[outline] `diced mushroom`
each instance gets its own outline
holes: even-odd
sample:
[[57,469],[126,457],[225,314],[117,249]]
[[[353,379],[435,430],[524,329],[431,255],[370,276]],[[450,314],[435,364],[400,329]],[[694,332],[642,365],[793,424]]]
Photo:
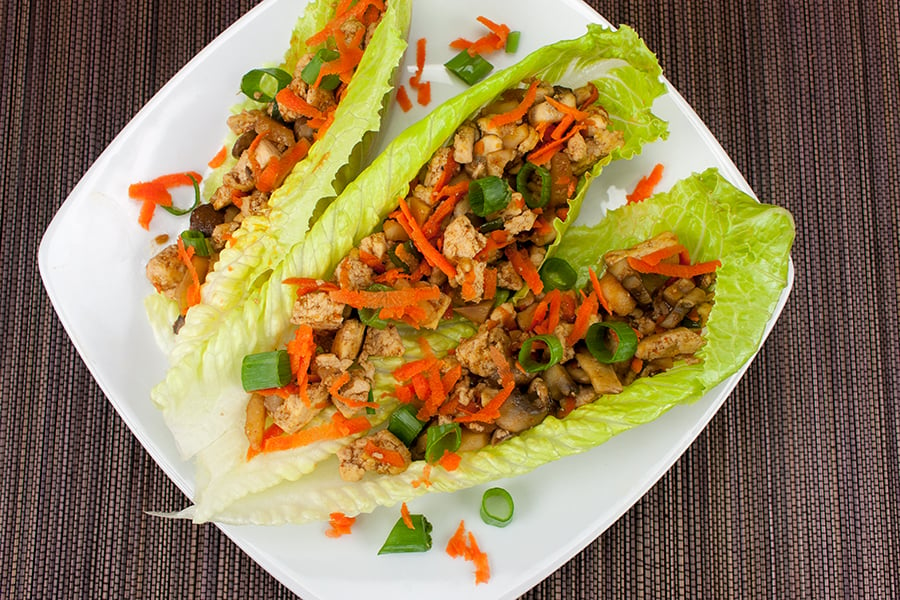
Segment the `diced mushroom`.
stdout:
[[653,360],[659,358],[672,357],[680,355],[689,355],[695,353],[705,344],[705,340],[697,333],[684,327],[679,327],[674,329],[644,337],[638,344],[635,356],[643,360]]
[[542,422],[545,417],[549,414],[551,405],[549,392],[545,383],[541,378],[535,378],[529,386],[527,393],[523,393],[516,388],[499,408],[500,416],[494,421],[497,426],[512,433],[520,433]]
[[597,395],[608,394],[617,394],[621,392],[623,388],[612,366],[607,364],[601,363],[592,356],[589,352],[583,350],[576,353],[575,357],[578,365],[589,377],[592,388]]
[[636,308],[637,304],[635,300],[617,279],[610,272],[606,272],[599,280],[600,290],[613,313],[619,316],[624,316],[628,315]]
[[578,387],[568,373],[563,365],[558,363],[545,370],[543,374],[544,381],[545,381],[551,398],[557,402],[576,393],[578,389]]

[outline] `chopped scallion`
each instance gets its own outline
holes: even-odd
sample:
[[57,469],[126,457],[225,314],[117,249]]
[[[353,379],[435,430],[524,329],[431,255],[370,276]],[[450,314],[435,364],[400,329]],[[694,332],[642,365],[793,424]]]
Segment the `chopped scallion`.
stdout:
[[192,182],[194,190],[194,203],[189,208],[183,209],[179,209],[173,206],[167,206],[159,205],[169,213],[175,216],[182,216],[191,213],[200,204],[201,196],[198,181],[192,176],[194,175],[187,174],[187,176]]
[[506,302],[512,296],[512,291],[508,289],[504,288],[498,288],[494,299],[493,308],[495,308]]
[[478,54],[471,56],[467,50],[463,50],[449,61],[445,63],[445,67],[453,74],[469,85],[473,85],[482,79],[493,70],[493,65]]
[[417,409],[409,404],[404,404],[397,408],[391,415],[387,429],[406,445],[411,446],[426,423],[416,418]]
[[185,247],[192,247],[196,256],[205,257],[210,256],[210,250],[207,238],[205,236],[202,232],[195,230],[185,230],[180,235]]
[[483,217],[505,208],[508,204],[512,196],[512,191],[504,180],[495,176],[487,176],[473,181],[469,183],[468,197],[471,208],[476,215]]
[[[551,192],[551,178],[548,169],[534,164],[530,162],[526,162],[520,169],[516,177],[516,190],[523,195],[526,205],[530,208],[542,208],[548,204]],[[540,195],[536,197],[531,191],[530,185],[532,174],[536,174],[540,177],[541,187]]]
[[[620,362],[632,358],[635,353],[638,341],[636,333],[627,323],[616,321],[607,321],[593,324],[588,330],[585,337],[585,342],[590,353],[601,363],[610,364]],[[617,339],[614,351],[609,350],[605,340],[605,330],[611,330]]]
[[410,529],[405,523],[403,518],[398,519],[378,553],[379,555],[390,553],[424,552],[430,549],[432,545],[432,539],[431,535],[432,525],[422,514],[412,514],[408,516],[414,527]]
[[242,361],[241,376],[242,384],[245,391],[251,391],[283,387],[291,381],[292,375],[288,353],[284,350],[277,350],[268,352],[246,355]]
[[289,85],[292,80],[292,76],[283,70],[275,68],[265,68],[261,69],[254,69],[246,73],[243,77],[241,83],[241,91],[247,96],[253,100],[266,103],[271,102],[279,91]]
[[[532,337],[523,342],[518,357],[518,362],[527,373],[534,373],[543,371],[556,364],[563,358],[564,350],[562,343],[556,335],[550,334],[545,334]],[[535,349],[534,344],[541,342],[546,346],[547,352],[547,359],[543,362],[534,359],[532,355]]]
[[575,285],[577,281],[577,273],[571,265],[563,259],[553,257],[546,259],[539,272],[546,290],[560,289],[565,290],[572,289]]
[[483,521],[487,524],[499,527],[504,527],[511,522],[514,512],[514,503],[512,498],[508,491],[499,487],[493,487],[485,491],[482,498],[480,513]]
[[508,34],[506,43],[505,48],[505,53],[515,53],[518,49],[519,44],[521,35],[521,31],[515,30],[517,31],[512,31]]
[[445,451],[454,452],[459,449],[461,442],[461,429],[459,424],[454,422],[438,425],[433,425],[427,429],[425,458],[428,463],[435,463],[443,457]]
[[[313,85],[316,81],[323,65],[327,62],[331,62],[340,58],[339,52],[326,48],[320,48],[307,65],[303,69],[301,73],[301,79],[309,85]],[[319,85],[319,89],[332,90],[336,89],[340,83],[340,77],[336,74],[331,74],[323,77]]]
[[501,217],[493,220],[486,222],[479,227],[479,231],[482,233],[487,233],[492,231],[499,230],[504,228],[504,221]]

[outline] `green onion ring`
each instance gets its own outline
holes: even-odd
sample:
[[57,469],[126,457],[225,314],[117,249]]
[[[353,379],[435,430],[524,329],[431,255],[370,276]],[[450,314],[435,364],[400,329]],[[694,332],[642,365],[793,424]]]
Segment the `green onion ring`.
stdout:
[[467,50],[462,50],[461,52],[444,64],[448,71],[469,85],[473,85],[482,79],[494,69],[493,65],[479,55],[470,56]]
[[[545,334],[532,337],[523,342],[518,357],[518,362],[526,372],[531,373],[541,372],[560,362],[564,353],[564,349],[562,343],[556,335],[550,334]],[[548,362],[542,363],[537,361],[532,358],[533,345],[538,342],[543,342],[547,347],[549,354]]]
[[184,244],[185,248],[190,247],[194,248],[195,254],[196,256],[205,257],[210,257],[210,250],[208,241],[204,234],[199,231],[190,229],[181,232],[180,236]]
[[453,422],[440,425],[433,425],[428,428],[426,435],[426,443],[425,458],[427,463],[434,463],[440,460],[443,456],[445,451],[454,452],[459,449],[461,442],[461,429],[459,423]]
[[[542,208],[546,206],[550,199],[552,183],[550,173],[546,168],[526,162],[520,169],[516,176],[516,191],[523,195],[526,205],[530,208]],[[528,184],[533,173],[537,173],[541,180],[541,189],[540,196],[536,199],[530,190]]]
[[[272,68],[264,68],[262,69],[254,69],[248,72],[242,77],[241,84],[241,90],[246,96],[255,101],[266,103],[273,101],[276,94],[291,83],[293,77],[282,69]],[[276,88],[274,93],[270,94],[263,90],[264,81],[271,79],[274,79]],[[267,82],[270,88],[272,83]]]
[[508,491],[500,487],[493,487],[485,491],[482,497],[480,512],[482,520],[487,524],[498,527],[504,527],[511,522],[514,512],[514,502]]
[[425,423],[417,418],[417,409],[409,404],[404,404],[399,407],[391,414],[388,426],[388,430],[404,443],[407,446],[411,446],[423,428]]
[[470,182],[468,192],[468,198],[473,213],[481,217],[485,217],[506,207],[513,196],[509,186],[503,179],[495,176],[488,176]]
[[198,182],[192,175],[188,174],[186,175],[191,181],[193,185],[195,198],[194,199],[194,203],[189,208],[183,209],[179,209],[173,206],[167,206],[159,205],[166,211],[175,216],[182,216],[191,212],[200,204],[201,196]]
[[[637,348],[637,334],[628,324],[620,321],[607,321],[593,324],[588,330],[585,337],[585,342],[590,353],[601,363],[610,364],[620,362],[632,358]],[[604,343],[604,329],[612,330],[618,339],[615,351],[611,352]]]
[[571,265],[563,259],[553,257],[546,259],[540,270],[540,276],[547,290],[559,289],[564,290],[572,289],[575,285],[577,281],[577,273]]

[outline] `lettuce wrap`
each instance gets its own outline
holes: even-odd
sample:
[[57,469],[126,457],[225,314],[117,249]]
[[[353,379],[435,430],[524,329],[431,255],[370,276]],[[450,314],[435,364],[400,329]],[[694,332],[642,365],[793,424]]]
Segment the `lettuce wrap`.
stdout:
[[[290,248],[304,237],[317,213],[322,211],[362,169],[381,125],[382,116],[390,99],[398,66],[405,50],[411,15],[411,0],[391,0],[366,46],[366,50],[334,114],[333,122],[319,139],[314,142],[305,158],[296,164],[281,186],[271,192],[268,214],[248,216],[231,236],[231,243],[225,248],[201,287],[201,302],[190,308],[177,335],[172,335],[172,323],[178,315],[178,304],[158,293],[148,297],[145,305],[157,338],[173,364],[198,351],[201,343],[216,332],[226,314],[246,300],[253,290],[259,287]],[[278,68],[293,74],[297,64],[308,51],[307,40],[325,27],[335,15],[336,2],[310,2],[293,30],[290,47]],[[222,183],[224,177],[238,162],[230,153],[225,161],[204,180],[204,192],[208,198]],[[230,109],[233,116],[248,110],[260,109],[265,104],[248,99]],[[237,137],[232,133],[225,143],[230,148]]]
[[[400,475],[369,475],[360,482],[345,482],[338,476],[337,460],[331,455],[307,475],[294,479],[284,460],[268,464],[284,476],[279,484],[266,487],[246,478],[250,473],[229,473],[213,488],[230,496],[240,488],[251,492],[229,504],[200,494],[198,504],[181,514],[200,522],[210,520],[234,523],[273,524],[327,519],[332,511],[352,515],[409,500],[428,491],[450,492],[498,479],[523,474],[547,462],[591,449],[617,434],[653,420],[678,404],[693,402],[743,366],[755,354],[787,280],[790,251],[794,236],[793,218],[784,209],[761,204],[736,188],[713,169],[682,180],[670,191],[610,212],[597,226],[570,228],[556,253],[578,269],[581,285],[587,281],[587,269],[596,267],[604,251],[625,247],[665,231],[674,231],[696,261],[719,260],[714,307],[703,333],[707,343],[697,354],[698,364],[679,363],[666,373],[636,380],[620,394],[603,396],[560,419],[550,415],[541,424],[499,444],[471,452],[462,452],[460,466],[452,472],[435,465],[427,476],[432,486],[413,485],[424,476],[425,461],[416,461]],[[443,350],[461,333],[457,322],[425,335]],[[380,393],[388,393],[395,382],[385,377]],[[207,455],[202,462],[211,467],[217,462]],[[239,444],[236,434],[229,443]]]
[[[391,212],[425,162],[450,138],[459,125],[505,90],[533,77],[570,86],[592,81],[599,92],[598,102],[608,110],[613,129],[623,132],[624,144],[594,167],[581,182],[565,223],[557,218],[553,226],[561,233],[576,217],[589,183],[610,160],[633,157],[644,144],[666,135],[666,124],[650,112],[654,99],[665,91],[656,59],[632,29],[623,27],[615,32],[591,25],[584,37],[547,46],[435,109],[429,116],[403,133],[328,207],[304,241],[297,244],[241,308],[225,318],[218,332],[202,344],[199,353],[184,357],[153,392],[154,399],[161,408],[185,456],[198,454],[197,500],[206,516],[215,514],[240,497],[312,473],[317,463],[327,459],[346,441],[334,440],[247,459],[247,440],[242,432],[248,396],[239,379],[242,358],[247,354],[270,350],[285,343],[293,330],[289,320],[295,297],[293,288],[278,283],[293,277],[327,278],[339,260]],[[474,330],[470,322],[457,321],[442,327],[437,340],[432,340],[432,348],[448,347]],[[377,400],[387,403],[390,377],[383,377]],[[379,365],[381,374],[390,373],[389,365]],[[412,347],[405,360],[414,356],[417,349]],[[313,427],[329,418],[325,413]],[[371,418],[375,425],[380,416]]]

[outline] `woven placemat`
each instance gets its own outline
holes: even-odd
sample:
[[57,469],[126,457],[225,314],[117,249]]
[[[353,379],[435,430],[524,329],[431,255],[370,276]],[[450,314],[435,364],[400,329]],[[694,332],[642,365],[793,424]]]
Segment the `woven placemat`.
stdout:
[[[900,16],[895,0],[863,2],[719,1],[591,2],[610,22],[632,24],[658,54],[667,76],[708,125],[761,199],[790,209],[797,223],[795,290],[769,340],[720,413],[670,471],[606,533],[523,597],[533,600],[615,598],[900,597],[900,410],[899,248],[900,244]],[[3,41],[0,110],[0,235],[2,302],[0,538],[0,598],[290,598],[292,594],[247,557],[215,528],[148,517],[143,511],[183,505],[183,496],[143,450],[97,387],[60,324],[41,285],[35,260],[41,233],[81,175],[134,114],[193,55],[256,3],[251,1],[104,0],[24,0],[0,5]]]

